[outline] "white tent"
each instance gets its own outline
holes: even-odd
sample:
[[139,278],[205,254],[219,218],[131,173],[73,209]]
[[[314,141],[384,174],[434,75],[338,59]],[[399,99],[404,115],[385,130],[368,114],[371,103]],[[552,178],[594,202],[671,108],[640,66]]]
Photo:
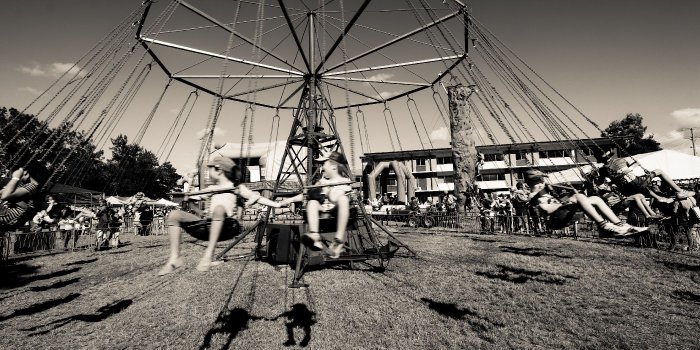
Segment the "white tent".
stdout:
[[178,206],[178,204],[174,202],[161,198],[154,202],[155,205],[160,206],[170,207],[174,207]]
[[[266,179],[275,178],[281,166],[281,162],[285,151],[286,144],[286,140],[277,140],[277,141],[258,143],[246,144],[242,146],[238,143],[227,143],[220,148],[212,152],[210,158],[218,156],[223,156],[236,159],[243,153],[244,157],[247,155],[253,158],[260,158],[261,174],[251,173],[251,181],[258,181],[263,174]],[[249,167],[249,170],[257,172],[254,167]]]
[[633,157],[642,167],[636,166],[633,167],[635,174],[640,175],[644,174],[644,169],[651,171],[656,169],[660,169],[667,173],[672,178],[675,180],[700,178],[700,157],[695,156],[672,150],[661,150],[661,151],[639,154],[632,157],[627,157],[628,161],[632,162]]
[[[592,165],[584,165],[568,169],[556,172],[549,173],[548,175],[547,182],[553,184],[560,184],[564,183],[579,184],[584,182],[585,178],[584,174],[589,173],[592,169]],[[602,164],[596,164],[599,168]]]
[[105,198],[105,201],[111,205],[124,205],[125,203],[121,200],[113,196],[110,196]]

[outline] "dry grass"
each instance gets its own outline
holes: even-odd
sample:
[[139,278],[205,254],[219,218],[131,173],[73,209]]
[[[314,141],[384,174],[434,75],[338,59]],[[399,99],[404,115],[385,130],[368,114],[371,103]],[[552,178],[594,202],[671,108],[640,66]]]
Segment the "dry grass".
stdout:
[[[167,277],[154,276],[167,255],[166,237],[132,237],[126,246],[110,251],[57,254],[14,262],[2,268],[0,294],[0,349],[79,348],[102,349],[192,349],[205,348],[270,349],[285,348],[288,324],[293,324],[295,342],[299,343],[308,329],[311,349],[384,349],[547,348],[635,349],[654,348],[700,348],[700,258],[649,249],[644,250],[607,244],[542,238],[410,233],[400,237],[420,253],[420,259],[398,258],[391,261],[386,272],[352,271],[340,267],[310,272],[304,277],[310,289],[286,289],[292,274],[286,266],[277,267],[243,258],[227,262],[207,273],[199,273],[193,268],[204,248],[197,244],[184,244],[185,268]],[[250,243],[235,249],[233,255],[249,253]]]

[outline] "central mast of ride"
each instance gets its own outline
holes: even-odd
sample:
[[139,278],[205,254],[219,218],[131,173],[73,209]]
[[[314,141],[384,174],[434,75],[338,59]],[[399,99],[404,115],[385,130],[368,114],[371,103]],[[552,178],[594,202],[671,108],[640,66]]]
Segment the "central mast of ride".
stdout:
[[276,192],[282,184],[294,175],[301,186],[312,184],[314,175],[318,172],[318,166],[314,161],[322,147],[334,151],[343,151],[335,126],[333,109],[320,86],[319,77],[319,69],[316,65],[317,48],[316,43],[316,12],[310,11],[306,14],[309,32],[307,49],[305,53],[298,37],[293,33],[299,50],[304,59],[306,67],[304,74],[304,86],[298,106],[294,113],[294,121],[286,145],[275,187]]
[[[319,111],[319,104],[317,103],[316,94],[317,83],[316,75],[313,70],[315,66],[315,51],[314,47],[315,35],[315,13],[309,11],[308,15],[309,31],[309,62],[312,69],[308,73],[308,84],[309,88],[308,103],[309,106],[306,112],[307,120],[307,127],[306,132],[308,141],[313,140],[315,132],[321,131],[318,121]],[[307,170],[306,184],[310,186],[312,179],[312,175],[315,173],[314,162],[318,149],[312,144],[307,144]]]

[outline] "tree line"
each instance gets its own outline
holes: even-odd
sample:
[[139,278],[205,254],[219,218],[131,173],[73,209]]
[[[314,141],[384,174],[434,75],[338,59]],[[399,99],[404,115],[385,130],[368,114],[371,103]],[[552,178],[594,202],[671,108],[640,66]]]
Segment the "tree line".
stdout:
[[157,156],[152,152],[136,144],[128,142],[127,136],[121,134],[110,140],[111,157],[107,158],[85,131],[74,131],[71,124],[63,124],[57,127],[51,127],[33,115],[22,113],[14,108],[0,107],[0,174],[6,175],[13,171],[9,167],[16,163],[19,167],[32,159],[45,161],[55,173],[52,182],[62,183],[91,190],[103,192],[107,195],[131,196],[141,191],[150,198],[160,198],[165,196],[176,188],[176,183],[180,177],[170,162],[159,163]]

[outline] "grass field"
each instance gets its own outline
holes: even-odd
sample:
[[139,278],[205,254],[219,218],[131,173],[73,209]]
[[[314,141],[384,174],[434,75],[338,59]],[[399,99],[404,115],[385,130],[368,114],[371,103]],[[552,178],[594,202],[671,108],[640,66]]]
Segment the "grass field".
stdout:
[[[14,261],[2,268],[0,294],[0,349],[223,349],[273,349],[302,346],[306,335],[309,349],[458,349],[481,348],[693,349],[700,349],[700,257],[657,250],[632,248],[614,244],[531,237],[407,233],[399,236],[420,254],[419,258],[394,258],[384,272],[350,270],[340,267],[308,272],[305,277],[309,289],[287,289],[293,273],[285,266],[274,266],[244,257],[230,261],[203,274],[193,268],[205,247],[195,242],[183,245],[186,267],[167,277],[155,276],[167,256],[166,237],[128,237],[125,246],[109,251],[64,253]],[[250,253],[250,242],[235,249],[232,256]]]

